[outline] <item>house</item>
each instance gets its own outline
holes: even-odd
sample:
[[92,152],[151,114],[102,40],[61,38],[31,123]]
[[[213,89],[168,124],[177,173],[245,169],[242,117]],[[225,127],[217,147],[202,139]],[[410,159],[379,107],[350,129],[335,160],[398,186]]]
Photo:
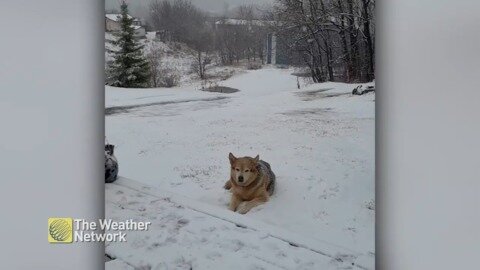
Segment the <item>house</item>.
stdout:
[[[121,25],[120,23],[122,15],[120,14],[106,14],[105,17],[105,28],[107,32],[111,32],[120,31],[121,29]],[[137,18],[134,18],[130,15],[128,15],[129,18],[133,18],[133,27],[135,31],[135,37],[143,38],[146,36],[146,32],[145,28],[141,25],[141,20]]]

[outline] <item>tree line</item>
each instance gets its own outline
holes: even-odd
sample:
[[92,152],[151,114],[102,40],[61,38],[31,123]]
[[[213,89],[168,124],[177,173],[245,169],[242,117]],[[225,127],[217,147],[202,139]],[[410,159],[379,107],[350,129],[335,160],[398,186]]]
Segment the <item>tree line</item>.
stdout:
[[[213,55],[225,66],[245,60],[249,62],[264,64],[266,59],[267,35],[274,33],[278,44],[277,52],[287,55],[291,64],[307,67],[311,78],[316,82],[332,81],[359,82],[372,81],[375,77],[375,25],[375,0],[276,0],[270,10],[262,10],[252,5],[239,6],[230,16],[215,16],[199,9],[189,0],[153,0],[150,4],[150,14],[148,20],[150,28],[163,34],[165,39],[186,44],[192,49],[194,61],[192,67],[201,79],[206,79],[207,65],[211,63]],[[121,49],[114,56],[107,73],[109,84],[126,87],[138,87],[159,86],[159,80],[166,80],[161,76],[158,61],[161,57],[158,52],[152,51],[146,54],[151,59],[145,59],[142,55],[142,46],[134,38],[130,19],[126,16],[129,7],[123,1],[122,6],[122,31],[118,32],[115,44]]]
[[375,0],[276,0],[276,4],[267,17],[275,23],[274,29],[283,45],[289,50],[295,53],[296,57],[308,67],[312,78],[316,82],[340,80],[347,82],[364,82],[373,80],[375,76],[375,30]]
[[153,0],[150,5],[150,16],[148,20],[151,28],[156,31],[159,31],[166,40],[184,43],[196,51],[194,69],[203,80],[206,76],[205,71],[206,67],[212,60],[208,54],[216,54],[223,65],[230,65],[245,59],[249,61],[264,61],[265,31],[267,29],[259,24],[259,13],[255,6],[251,5],[241,5],[232,13],[230,18],[223,16],[216,16],[203,11],[198,8],[189,0]]

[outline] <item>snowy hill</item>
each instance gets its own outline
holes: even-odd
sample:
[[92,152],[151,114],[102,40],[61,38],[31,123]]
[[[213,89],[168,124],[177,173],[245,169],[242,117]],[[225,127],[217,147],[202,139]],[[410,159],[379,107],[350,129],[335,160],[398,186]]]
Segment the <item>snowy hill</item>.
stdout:
[[[179,78],[179,85],[200,85],[200,80],[198,76],[192,68],[196,60],[196,52],[183,43],[173,42],[163,42],[155,38],[155,32],[147,32],[146,39],[139,39],[140,43],[144,45],[144,53],[147,58],[152,50],[157,50],[160,56],[159,62],[162,69],[169,73],[174,74]],[[218,82],[230,77],[235,74],[241,73],[248,67],[248,63],[242,60],[238,65],[224,66],[219,63],[219,60],[215,54],[208,55],[212,60],[211,64],[207,65],[207,76],[209,82]],[[112,43],[116,37],[110,32],[105,32],[105,57],[106,69],[109,61],[113,60],[112,51],[119,50]]]

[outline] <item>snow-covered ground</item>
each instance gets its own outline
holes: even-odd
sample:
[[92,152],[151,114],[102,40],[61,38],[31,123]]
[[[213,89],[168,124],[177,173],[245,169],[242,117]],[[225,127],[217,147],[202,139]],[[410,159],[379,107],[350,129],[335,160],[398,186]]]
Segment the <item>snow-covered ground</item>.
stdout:
[[314,240],[299,234],[287,231],[277,226],[268,225],[238,214],[187,198],[180,195],[162,191],[129,179],[121,178],[113,184],[106,185],[106,203],[107,217],[120,221],[130,220],[139,221],[152,221],[151,228],[147,231],[136,232],[128,231],[127,242],[114,242],[106,243],[106,253],[115,259],[106,263],[107,269],[140,269],[144,270],[177,269],[367,269],[372,257],[324,241]]
[[[276,192],[268,203],[252,210],[243,218],[257,222],[261,228],[277,228],[308,239],[310,247],[318,242],[346,250],[349,255],[332,255],[352,258],[335,260],[357,263],[369,269],[373,268],[375,251],[374,240],[375,203],[374,196],[374,129],[375,93],[352,97],[353,84],[333,83],[313,84],[297,89],[297,82],[290,69],[265,68],[260,70],[248,71],[224,81],[222,85],[240,89],[237,93],[226,94],[197,91],[191,86],[167,89],[125,89],[106,87],[106,135],[109,142],[115,144],[121,175],[163,191],[185,197],[192,201],[210,206],[208,222],[202,224],[199,211],[177,208],[165,202],[159,202],[171,215],[158,210],[154,216],[165,215],[151,235],[160,234],[168,250],[168,236],[177,237],[167,253],[164,248],[154,249],[139,245],[149,250],[143,259],[134,254],[128,259],[124,257],[133,246],[117,244],[108,246],[107,252],[119,255],[137,268],[142,262],[152,261],[151,256],[165,263],[169,269],[189,269],[169,257],[172,252],[197,266],[192,269],[208,269],[211,264],[203,259],[208,252],[226,254],[221,257],[223,269],[264,269],[335,269],[354,266],[332,263],[332,258],[317,252],[308,252],[290,256],[286,263],[264,250],[272,246],[258,234],[241,231],[233,224],[214,218],[216,212],[226,211],[229,193],[222,188],[229,175],[228,152],[240,156],[257,154],[270,163],[278,179]],[[127,192],[107,184],[107,217],[124,218],[130,216],[145,216],[135,207],[120,215],[114,203],[109,207],[108,201],[114,202],[117,191]],[[175,218],[181,216],[189,220],[191,231],[178,232],[189,226],[173,226]],[[243,257],[255,257],[258,251],[262,254],[256,264],[251,259],[245,267],[237,266]],[[208,239],[224,228],[228,233],[219,235],[226,241]],[[195,241],[183,241],[188,233],[195,235]],[[293,252],[287,242],[288,248],[278,250],[289,255]],[[212,232],[196,229],[195,221],[200,228],[213,227]],[[202,245],[202,234],[206,235],[209,244]],[[244,252],[234,253],[237,244]],[[125,200],[137,195],[131,193]],[[235,245],[237,237],[243,240]],[[237,267],[228,268],[231,262]],[[276,242],[275,246],[284,245]]]

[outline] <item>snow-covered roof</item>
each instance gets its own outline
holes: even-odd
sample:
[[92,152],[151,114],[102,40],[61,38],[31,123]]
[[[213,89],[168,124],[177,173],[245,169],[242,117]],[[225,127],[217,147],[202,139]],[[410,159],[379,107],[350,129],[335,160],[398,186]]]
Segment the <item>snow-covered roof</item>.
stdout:
[[[105,17],[113,21],[120,21],[122,17],[122,14],[106,14]],[[131,15],[127,15],[128,17],[128,18],[132,19],[133,17]]]

